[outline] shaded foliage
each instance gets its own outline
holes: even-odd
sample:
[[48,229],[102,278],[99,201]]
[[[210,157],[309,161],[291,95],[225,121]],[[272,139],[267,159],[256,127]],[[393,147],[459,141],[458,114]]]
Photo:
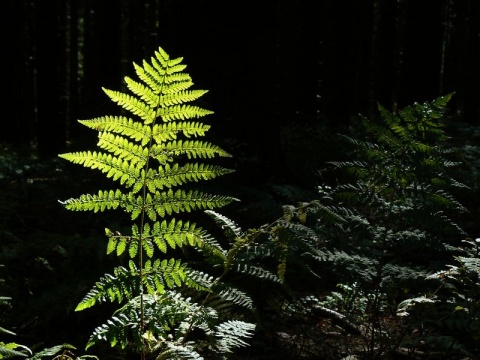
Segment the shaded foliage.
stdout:
[[[283,316],[273,323],[268,315],[259,321],[265,335],[273,331],[278,342],[282,324],[292,325],[299,318],[308,319],[309,324],[320,322],[325,325],[304,338],[308,342],[309,336],[325,339],[321,349],[306,344],[304,351],[323,355],[327,359],[327,353],[334,348],[331,359],[353,354],[363,359],[392,358],[403,356],[419,356],[459,358],[466,356],[475,358],[477,350],[474,340],[478,326],[478,245],[468,242],[474,249],[466,252],[472,257],[459,257],[465,232],[454,219],[468,210],[453,195],[457,190],[472,191],[452,176],[452,170],[460,164],[445,132],[445,112],[451,94],[427,103],[411,105],[394,114],[379,106],[383,121],[377,122],[363,118],[364,138],[346,136],[352,147],[352,160],[331,163],[335,171],[347,171],[343,178],[350,180],[332,185],[325,184],[318,187],[319,199],[284,207],[284,216],[271,224],[249,232],[247,236],[258,239],[249,252],[276,269],[278,276],[285,280],[286,287],[263,293],[265,307],[263,315],[280,312]],[[446,280],[451,286],[441,285],[466,301],[460,305],[428,280],[433,278]],[[339,324],[345,333],[330,340],[328,335],[329,323]],[[452,262],[452,255],[461,267],[451,265],[451,271],[439,271],[440,264]],[[294,342],[292,328],[282,332]],[[455,327],[469,333],[463,336],[453,331]],[[303,351],[296,349],[289,356],[299,356]],[[293,331],[298,332],[301,325],[296,326]],[[461,291],[454,283],[462,284]],[[468,303],[469,310],[461,311]],[[460,311],[455,315],[454,306]]]

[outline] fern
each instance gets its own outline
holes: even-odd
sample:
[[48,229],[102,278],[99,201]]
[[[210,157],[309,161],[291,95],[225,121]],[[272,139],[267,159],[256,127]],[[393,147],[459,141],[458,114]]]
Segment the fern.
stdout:
[[[356,324],[354,333],[360,336],[363,343],[363,357],[368,358],[382,358],[399,350],[413,338],[412,329],[423,328],[439,301],[432,295],[436,289],[424,282],[436,267],[435,261],[451,253],[458,245],[450,239],[466,234],[452,216],[466,212],[466,208],[454,197],[453,192],[467,187],[452,177],[451,169],[460,164],[449,157],[453,152],[444,129],[444,111],[452,95],[447,95],[426,103],[409,106],[394,114],[379,105],[382,122],[375,122],[362,117],[362,124],[366,132],[365,140],[349,136],[341,136],[353,147],[352,159],[329,162],[338,173],[345,172],[349,181],[339,181],[335,186],[323,185],[318,187],[320,199],[283,207],[285,215],[271,224],[253,231],[257,239],[244,256],[263,258],[265,262],[276,260],[277,275],[286,285],[288,297],[283,293],[285,302],[290,302],[304,311],[306,306],[297,300],[304,298],[307,291],[314,298],[329,286],[342,286],[343,294],[333,289],[331,294],[316,302],[325,310],[325,306],[333,307],[336,319],[350,332],[352,327],[347,324]],[[403,324],[390,314],[407,315],[409,308],[415,308],[414,314]],[[458,258],[464,266],[475,267],[479,262]],[[428,307],[429,314],[416,311],[421,306]],[[298,279],[309,288],[298,286]],[[353,312],[351,304],[357,304]],[[244,234],[247,239],[254,235]]]
[[[254,309],[252,301],[246,293],[223,282],[223,276],[236,264],[239,247],[234,243],[231,249],[225,249],[206,231],[187,219],[185,215],[195,211],[212,211],[238,200],[232,197],[212,194],[193,187],[194,183],[211,180],[230,173],[234,170],[207,163],[210,158],[232,156],[218,146],[202,139],[211,127],[199,121],[214,112],[192,104],[208,91],[191,89],[193,83],[191,78],[184,70],[183,58],[172,58],[160,47],[149,60],[133,66],[138,79],[124,77],[129,93],[102,88],[105,94],[131,116],[105,116],[79,121],[83,125],[98,132],[98,150],[77,151],[58,155],[63,159],[102,173],[119,186],[60,201],[67,210],[100,212],[115,210],[129,215],[132,224],[130,233],[108,228],[104,231],[108,238],[107,253],[129,258],[127,267],[117,266],[112,273],[102,276],[80,302],[75,310],[80,311],[104,302],[117,302],[121,306],[109,320],[95,329],[87,344],[87,349],[102,340],[114,347],[131,347],[144,357],[147,352],[157,353],[158,359],[202,359],[202,352],[230,353],[234,348],[248,345],[246,340],[253,335],[254,325],[240,321],[224,322],[235,316],[233,305]],[[223,266],[223,271],[215,276],[192,267],[186,259],[178,257],[178,251],[167,257],[173,250],[186,247],[196,249],[214,264]],[[188,339],[195,330],[203,332],[210,346]],[[231,226],[231,221],[215,212],[217,219],[222,219],[222,226]],[[229,228],[234,233],[239,231],[233,227]]]
[[[444,112],[452,94],[425,103],[409,105],[394,115],[379,104],[379,111],[384,123],[374,122],[363,117],[362,123],[367,133],[367,140],[344,137],[352,146],[357,159],[331,163],[336,170],[344,170],[353,175],[354,182],[340,184],[326,192],[326,197],[341,204],[337,212],[347,222],[337,224],[342,231],[336,235],[331,230],[326,233],[336,240],[333,250],[330,246],[311,254],[319,260],[331,262],[338,273],[346,275],[337,277],[339,282],[360,284],[362,289],[368,289],[373,297],[368,300],[365,310],[368,316],[361,314],[361,320],[370,331],[364,335],[365,343],[366,356],[381,356],[382,351],[395,351],[408,337],[408,327],[398,330],[401,335],[395,340],[395,333],[379,335],[385,330],[381,324],[387,313],[396,311],[391,304],[399,304],[397,315],[406,315],[409,307],[427,306],[432,310],[437,301],[431,294],[435,289],[425,287],[423,280],[431,274],[436,257],[443,256],[456,247],[454,243],[449,243],[451,237],[466,234],[451,216],[466,212],[465,208],[450,192],[467,187],[452,177],[450,169],[460,164],[447,158],[452,152],[444,127]],[[428,318],[427,313],[415,312],[410,321],[409,326]],[[320,227],[319,231],[327,232]]]
[[232,352],[233,348],[243,347],[247,344],[241,338],[250,338],[253,334],[254,327],[250,324],[236,320],[230,320],[217,325],[217,335],[220,340],[218,345],[220,352],[225,353]]

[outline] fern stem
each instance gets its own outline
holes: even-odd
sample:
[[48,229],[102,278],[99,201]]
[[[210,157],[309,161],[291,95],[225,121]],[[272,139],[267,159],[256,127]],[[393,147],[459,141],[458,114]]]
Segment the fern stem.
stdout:
[[[143,268],[143,231],[145,220],[145,206],[142,206],[140,221],[139,247],[139,261],[138,268],[139,266],[140,288],[140,334],[143,335],[145,326],[144,311],[144,299],[143,282],[142,280],[144,275]],[[142,193],[143,201],[145,202],[147,191],[146,179],[145,178],[142,187]],[[145,342],[142,337],[141,360],[145,360],[146,356],[145,346]],[[145,172],[147,173],[149,166],[149,156],[147,156],[145,167]],[[150,138],[148,150],[149,152],[152,142],[152,138]]]
[[[143,242],[144,236],[145,214],[146,214],[145,207],[145,203],[148,189],[147,184],[148,180],[146,176],[143,178],[142,193],[143,204],[140,217],[139,242],[139,263],[138,265],[140,270],[139,274],[140,278],[140,311],[141,315],[140,322],[140,334],[144,334],[145,325],[144,302],[144,291],[143,278],[144,274],[143,263]],[[145,174],[147,174],[150,167],[150,159],[151,149],[154,141],[153,134],[153,130],[157,120],[156,116],[151,125],[150,138],[148,144],[146,161],[144,167]],[[141,360],[145,360],[146,356],[145,341],[142,336],[142,343]],[[159,102],[160,104],[160,98],[161,90],[158,96]]]
[[[139,271],[140,281],[140,311],[141,315],[140,322],[140,334],[144,334],[145,325],[144,302],[144,291],[143,278],[144,274],[143,267],[143,241],[144,235],[145,213],[146,215],[145,207],[145,203],[147,195],[147,184],[148,180],[146,176],[143,178],[142,193],[143,205],[141,210],[139,236],[139,265],[140,273]],[[151,150],[153,143],[153,129],[156,122],[157,118],[155,118],[151,125],[151,129],[152,129],[148,145],[147,157],[144,168],[145,174],[147,174],[150,167],[150,156]],[[141,360],[145,360],[146,358],[145,339],[144,341],[142,336],[142,343]],[[160,97],[160,91],[159,96]]]

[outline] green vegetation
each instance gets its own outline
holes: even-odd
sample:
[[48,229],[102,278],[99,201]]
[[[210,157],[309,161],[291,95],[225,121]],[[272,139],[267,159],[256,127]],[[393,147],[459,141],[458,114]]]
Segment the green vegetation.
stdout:
[[[283,215],[260,226],[240,225],[234,210],[228,217],[216,211],[227,210],[240,202],[235,197],[223,194],[220,178],[234,171],[210,161],[231,156],[228,152],[204,139],[211,126],[199,121],[213,113],[195,104],[207,91],[195,90],[181,58],[172,58],[160,47],[149,60],[133,66],[138,79],[124,77],[129,93],[103,89],[107,96],[121,108],[122,114],[79,121],[98,133],[98,150],[75,151],[59,155],[64,160],[44,164],[19,156],[6,147],[1,154],[0,188],[1,263],[6,265],[0,296],[0,359],[9,357],[75,359],[97,358],[214,359],[341,359],[350,356],[360,359],[478,359],[480,334],[480,240],[469,234],[480,211],[469,207],[479,195],[480,152],[473,129],[461,144],[447,135],[449,120],[446,114],[452,93],[421,104],[416,103],[393,114],[379,104],[380,121],[361,118],[360,126],[338,138],[338,146],[345,150],[342,160],[328,162],[314,195],[305,200],[307,192],[290,185],[273,185],[274,191],[293,201],[270,211]],[[42,207],[40,198],[59,199],[65,209],[89,214],[76,214]],[[64,163],[84,166],[85,170],[76,172]],[[89,355],[75,356],[80,345]],[[28,321],[43,313],[43,322]],[[42,216],[43,221],[31,224],[29,219]],[[256,210],[245,205],[251,219]],[[291,154],[292,159],[306,159],[299,154]],[[62,332],[69,323],[74,332]],[[68,199],[73,191],[82,194]]]
[[[205,94],[205,90],[188,90],[193,84],[180,58],[171,59],[161,47],[151,59],[151,64],[144,61],[142,66],[134,64],[140,82],[125,77],[128,88],[134,95],[103,89],[115,103],[139,118],[134,120],[125,116],[107,116],[80,122],[99,132],[98,146],[106,152],[84,151],[59,155],[64,159],[105,173],[107,177],[120,183],[125,189],[99,190],[97,195],[88,194],[61,202],[68,210],[97,212],[120,209],[129,214],[133,224],[127,236],[123,229],[105,230],[108,238],[107,254],[114,253],[128,265],[115,267],[113,274],[104,274],[75,309],[79,311],[104,302],[118,302],[121,306],[108,321],[95,329],[87,344],[86,349],[100,341],[107,341],[113,346],[132,349],[142,354],[155,353],[158,359],[200,359],[203,353],[231,353],[235,348],[247,345],[245,341],[253,335],[255,325],[236,315],[236,307],[252,308],[252,302],[247,294],[223,281],[245,243],[234,238],[228,251],[215,239],[187,217],[173,217],[197,210],[211,210],[207,213],[227,224],[213,209],[227,205],[236,199],[223,195],[216,195],[192,188],[191,183],[210,180],[229,173],[230,169],[196,161],[230,155],[219,147],[208,142],[190,139],[203,137],[210,127],[196,120],[213,112],[190,104]],[[195,250],[198,256],[186,254],[185,246]],[[212,263],[210,270],[202,265]],[[193,267],[196,262],[202,264],[197,268]]]
[[[267,234],[269,241],[281,243],[284,247],[282,269],[288,284],[288,263],[294,264],[292,287],[302,277],[312,288],[301,287],[291,306],[301,313],[320,313],[331,317],[342,324],[344,330],[350,332],[341,347],[335,339],[339,357],[349,351],[365,359],[395,358],[401,355],[458,358],[477,355],[479,350],[475,342],[480,324],[479,306],[478,246],[465,257],[460,256],[466,244],[459,241],[467,235],[454,219],[468,210],[454,198],[452,191],[469,188],[450,176],[451,169],[460,164],[449,158],[454,152],[444,131],[444,112],[451,95],[447,95],[428,103],[409,106],[394,115],[379,105],[383,123],[376,123],[363,118],[364,140],[345,136],[352,149],[349,161],[330,162],[334,171],[344,171],[343,178],[350,178],[349,182],[322,185],[318,187],[320,199],[294,206],[284,206],[284,218],[278,220]],[[438,269],[442,262],[448,262],[453,256],[461,265],[453,266],[447,271]],[[443,279],[442,285],[431,283],[431,279]],[[474,247],[473,240],[467,238],[466,243]],[[443,293],[450,288],[451,294]]]

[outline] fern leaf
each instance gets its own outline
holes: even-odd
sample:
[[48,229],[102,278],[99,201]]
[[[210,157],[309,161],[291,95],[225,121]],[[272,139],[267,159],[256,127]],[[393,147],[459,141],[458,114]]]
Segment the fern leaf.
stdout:
[[216,264],[220,264],[225,262],[227,257],[227,251],[219,244],[217,240],[205,232],[202,233],[200,240],[198,244],[198,250],[209,256],[211,261],[212,261]]
[[76,211],[95,211],[93,212],[103,211],[106,209],[115,209],[125,202],[125,196],[120,190],[112,191],[114,190],[106,191],[99,190],[98,195],[94,195],[86,194],[82,195],[78,198],[72,198],[65,201],[58,201],[63,205],[69,210]]
[[127,238],[125,237],[119,237],[118,240],[116,248],[116,255],[119,256],[123,254],[127,247]]
[[221,227],[228,239],[232,239],[239,238],[243,236],[243,231],[236,223],[225,216],[218,213],[212,210],[207,210],[204,212],[214,219],[215,223]]
[[110,90],[105,88],[101,89],[109,96],[111,100],[115,102],[119,105],[133,114],[139,116],[147,125],[151,123],[156,119],[156,115],[154,110],[145,103],[137,98],[119,91]]
[[97,303],[102,303],[108,301],[113,302],[116,300],[120,303],[125,298],[130,299],[134,293],[138,292],[139,287],[138,274],[137,272],[132,272],[123,267],[119,266],[114,269],[114,275],[106,274],[98,280],[95,285],[87,294],[77,306],[75,311],[80,311],[93,306]]
[[158,259],[153,262],[149,260],[145,263],[144,274],[142,281],[146,288],[148,293],[153,294],[164,294],[167,289],[173,289],[185,285],[198,291],[210,291],[210,287],[213,281],[212,277],[210,275],[188,268],[187,264],[184,263],[179,259],[172,258],[168,260],[165,259],[161,261]]
[[188,163],[182,166],[175,164],[171,167],[168,163],[156,170],[150,169],[146,177],[148,180],[147,184],[150,192],[155,192],[156,188],[160,190],[165,187],[169,188],[182,185],[189,182],[197,182],[203,180],[210,180],[227,174],[233,172],[233,170],[228,169],[218,166],[208,164]]
[[[171,190],[161,193],[159,192],[155,193],[153,197],[147,197],[144,204],[142,201],[144,200],[139,197],[136,204],[130,203],[133,208],[132,219],[137,218],[135,211],[139,212],[142,208],[146,210],[151,220],[156,221],[156,214],[163,218],[167,215],[171,215],[174,213],[190,212],[196,209],[211,209],[225,206],[238,199],[227,196],[215,195],[192,190],[188,192],[179,189],[175,193]],[[152,213],[148,211],[152,209]]]
[[151,87],[146,86],[134,80],[127,76],[124,79],[126,83],[129,90],[136,95],[141,98],[144,102],[148,104],[149,107],[153,108],[159,105],[159,98],[158,94],[151,90]]
[[212,158],[216,156],[226,157],[230,157],[231,155],[219,147],[208,142],[196,141],[188,141],[178,140],[152,146],[151,150],[151,154],[154,158],[158,158],[162,163],[163,159],[184,154],[190,159],[195,158]]
[[210,275],[206,273],[196,270],[190,268],[186,268],[185,271],[186,276],[185,279],[185,284],[189,287],[198,291],[205,292],[211,292],[211,287],[215,279]]
[[153,129],[152,134],[153,137],[157,143],[162,143],[166,141],[176,139],[179,132],[183,134],[186,138],[193,136],[204,136],[209,129],[210,129],[210,125],[194,122],[183,121],[181,122],[167,122],[169,123],[156,124]]
[[161,96],[159,102],[161,106],[168,106],[177,105],[189,102],[196,100],[208,92],[207,90],[183,90],[185,91],[180,91],[173,93],[171,93]]
[[[92,169],[98,169],[104,173],[106,173],[108,178],[111,178],[116,181],[117,180],[128,187],[133,185],[137,180],[140,174],[140,172],[136,164],[142,160],[143,164],[146,160],[140,158],[138,154],[134,162],[125,160],[120,157],[116,157],[109,154],[86,151],[84,152],[67,153],[59,156],[75,164],[79,164]],[[132,160],[134,158],[124,152],[124,157],[131,157],[127,160]]]
[[255,278],[262,279],[266,279],[275,282],[280,283],[282,282],[280,278],[276,275],[269,271],[258,266],[244,263],[245,264],[236,264],[235,269],[236,272],[243,274],[249,275]]
[[105,232],[107,237],[109,238],[107,246],[107,254],[113,253],[112,252],[116,249],[118,242],[118,237],[113,234],[107,227],[105,230]]
[[151,136],[152,131],[151,127],[140,122],[121,116],[107,116],[103,117],[100,117],[88,120],[78,120],[78,122],[94,130],[108,132],[116,133],[127,136],[136,141],[140,142],[143,146],[147,144]]
[[196,228],[195,224],[188,222],[183,222],[180,220],[171,219],[169,222],[163,219],[162,223],[156,222],[151,233],[152,240],[162,252],[166,252],[167,248],[167,243],[171,248],[180,247],[186,245],[197,246],[201,246],[203,241],[204,231],[200,228]]
[[109,342],[112,348],[118,344],[123,350],[129,343],[128,339],[129,329],[133,323],[125,314],[120,313],[113,317],[104,324],[95,328],[88,341],[85,349],[87,350],[98,342],[101,341]]
[[227,285],[222,285],[224,286],[219,286],[219,289],[215,289],[219,297],[227,301],[243,307],[253,311],[254,305],[252,298],[245,292]]
[[141,66],[135,63],[133,63],[134,68],[136,73],[140,80],[147,84],[152,91],[156,94],[159,94],[161,86],[165,81],[165,75],[166,71],[162,66],[158,66],[156,60],[152,58],[152,63],[157,71],[146,61],[143,61]]
[[193,84],[190,77],[186,74],[180,74],[182,75],[172,76],[164,81],[166,82],[163,84],[162,93],[165,94],[174,93],[185,90],[190,88]]
[[185,266],[180,259],[171,259],[167,261],[163,260],[160,264],[162,264],[156,269],[160,270],[165,280],[165,282],[169,288],[173,288],[177,286],[181,286],[186,276],[185,270]]
[[174,105],[167,107],[158,109],[156,116],[160,117],[164,122],[174,121],[175,120],[183,120],[196,118],[200,118],[208,115],[213,114],[213,111],[201,108],[197,106],[183,104],[181,105]]
[[136,166],[136,168],[143,167],[147,159],[148,155],[148,150],[143,148],[140,146],[132,143],[123,137],[114,135],[108,132],[100,132],[98,146],[103,149],[106,150]]
[[232,353],[233,349],[247,346],[249,344],[243,339],[247,339],[252,337],[254,333],[255,328],[255,324],[247,323],[242,321],[234,320],[229,320],[217,326],[216,331],[216,335],[219,340],[217,345],[219,350],[223,353]]
[[[132,241],[130,241],[128,249],[128,253],[130,258],[135,258],[138,253],[139,247],[138,239],[132,238],[129,239]],[[119,255],[121,254],[116,254]]]

